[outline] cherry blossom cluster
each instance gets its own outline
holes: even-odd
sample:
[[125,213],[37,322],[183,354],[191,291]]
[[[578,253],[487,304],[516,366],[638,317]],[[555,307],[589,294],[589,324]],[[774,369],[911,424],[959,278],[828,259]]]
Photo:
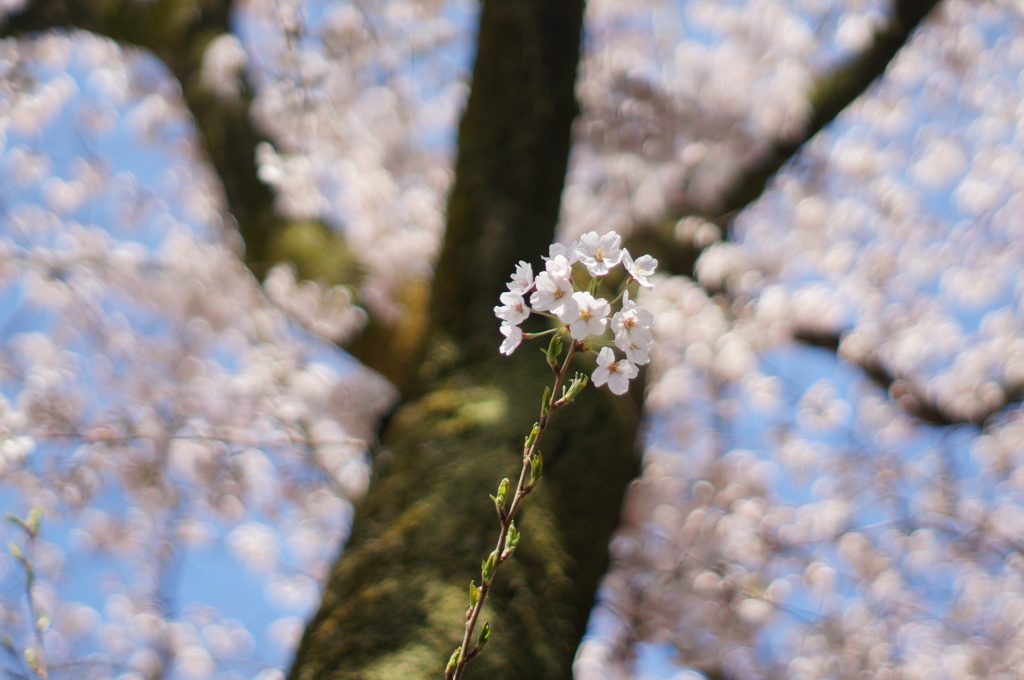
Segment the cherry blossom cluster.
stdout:
[[[649,351],[653,343],[653,316],[629,298],[628,284],[635,281],[647,289],[653,288],[649,278],[657,268],[657,260],[647,254],[634,260],[621,243],[621,236],[612,230],[602,235],[591,230],[570,246],[553,244],[545,261],[545,270],[535,276],[531,264],[521,260],[507,285],[509,290],[500,296],[501,305],[493,309],[501,322],[501,331],[505,338],[500,347],[502,354],[511,355],[523,340],[534,336],[523,332],[519,325],[533,313],[538,313],[563,323],[555,332],[566,333],[592,351],[597,351],[597,367],[591,377],[597,387],[607,383],[613,394],[622,395],[628,390],[629,380],[638,375],[638,367],[650,361]],[[620,294],[612,301],[595,296],[600,280],[621,263],[630,276]],[[577,264],[583,265],[591,278],[587,290],[580,290],[574,279],[573,267]],[[617,360],[612,345],[625,353],[625,358]],[[612,316],[612,305],[621,298],[621,308]],[[603,339],[610,326],[614,338],[610,341]]]
[[[150,56],[88,33],[54,32],[0,43],[0,445],[0,494],[12,520],[0,522],[0,677],[146,678],[150,677],[279,679],[305,622],[294,613],[311,610],[369,476],[366,448],[375,426],[370,424],[397,396],[390,384],[300,328],[344,332],[362,321],[341,287],[321,293],[280,274],[261,287],[237,256],[238,234],[224,209],[223,187],[198,149],[176,80]],[[259,602],[259,619],[211,591],[247,572],[248,602]],[[80,144],[67,149],[52,140],[69,124]],[[205,592],[189,579],[167,578],[197,569],[206,575]]]

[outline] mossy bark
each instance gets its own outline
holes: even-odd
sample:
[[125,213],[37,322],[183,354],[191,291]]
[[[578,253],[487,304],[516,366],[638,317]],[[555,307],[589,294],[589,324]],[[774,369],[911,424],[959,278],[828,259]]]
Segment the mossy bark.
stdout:
[[445,243],[435,272],[431,330],[457,342],[463,362],[494,354],[494,340],[499,338],[492,311],[517,261],[524,258],[537,264],[553,238],[568,159],[571,124],[578,112],[574,89],[582,26],[583,4],[582,0],[490,0],[482,4],[477,53],[470,97],[460,125],[455,185],[449,201]]
[[[331,574],[321,609],[308,628],[290,676],[296,680],[335,678],[441,678],[446,660],[461,638],[471,578],[480,581],[480,564],[497,540],[498,520],[491,498],[502,476],[517,477],[524,436],[536,418],[542,386],[553,378],[540,356],[530,353],[451,374],[422,396],[400,408],[392,418],[376,454],[376,480],[360,509],[350,542]],[[607,393],[588,388],[580,399],[557,413],[544,440],[545,475],[541,484],[527,499],[520,523],[523,540],[514,558],[499,570],[485,616],[496,629],[485,652],[469,665],[467,678],[571,678],[571,661],[585,625],[597,584],[607,565],[607,542],[618,521],[621,499],[627,482],[636,474],[636,407],[628,398],[612,405]]]
[[[555,377],[535,347],[524,346],[511,358],[496,352],[501,339],[492,310],[519,258],[538,264],[553,236],[568,157],[571,123],[577,111],[574,90],[583,8],[582,2],[488,0],[483,4],[471,95],[460,126],[459,153],[445,245],[436,272],[430,325],[405,402],[388,422],[375,455],[375,476],[367,497],[359,507],[351,539],[330,575],[321,609],[308,626],[289,677],[293,680],[415,678],[441,678],[446,660],[462,638],[470,579],[480,580],[480,563],[493,548],[500,525],[490,498],[502,477],[517,478],[524,439],[537,418],[543,389]],[[500,568],[484,615],[495,629],[486,651],[468,666],[466,677],[533,680],[571,677],[571,663],[607,562],[607,543],[618,521],[624,489],[636,473],[637,402],[588,387],[579,400],[557,412],[541,446],[545,459],[545,480],[527,499],[519,525],[524,536],[514,558]]]

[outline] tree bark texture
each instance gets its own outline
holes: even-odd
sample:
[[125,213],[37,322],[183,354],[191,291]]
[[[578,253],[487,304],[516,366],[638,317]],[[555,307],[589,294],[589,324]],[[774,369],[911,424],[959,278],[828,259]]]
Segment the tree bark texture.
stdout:
[[[583,11],[583,2],[487,0],[483,5],[471,93],[459,132],[459,151],[445,243],[436,271],[431,322],[410,396],[387,423],[375,457],[375,477],[365,501],[359,506],[351,539],[330,575],[321,609],[308,626],[289,677],[293,680],[416,678],[439,678],[463,631],[470,579],[480,580],[480,565],[497,540],[498,519],[491,499],[501,478],[518,475],[524,438],[537,419],[543,389],[554,377],[537,348],[526,344],[511,358],[497,353],[501,338],[493,309],[519,258],[538,263],[553,236],[568,157],[571,123],[577,111],[574,88]],[[466,677],[533,680],[571,677],[571,663],[607,562],[607,543],[619,519],[621,499],[638,466],[635,448],[639,404],[589,387],[580,399],[557,412],[541,446],[545,457],[545,478],[527,499],[519,523],[524,538],[513,559],[500,567],[484,615],[495,631],[485,651],[468,666]]]
[[[541,387],[552,375],[539,355],[525,351],[521,356],[455,372],[393,415],[376,453],[376,478],[358,511],[352,537],[330,576],[321,608],[308,627],[289,677],[295,680],[331,679],[442,678],[445,663],[462,636],[470,579],[480,582],[480,564],[497,540],[498,519],[488,493],[494,493],[502,475],[514,479],[519,470],[524,436],[538,415]],[[637,471],[634,450],[637,414],[628,400],[613,406],[606,394],[589,388],[579,400],[557,413],[542,445],[546,461],[544,480],[527,499],[518,525],[524,537],[514,557],[499,569],[484,615],[495,629],[486,650],[470,664],[465,677],[534,680],[571,677],[571,663],[607,561],[607,540],[616,526],[624,488]]]

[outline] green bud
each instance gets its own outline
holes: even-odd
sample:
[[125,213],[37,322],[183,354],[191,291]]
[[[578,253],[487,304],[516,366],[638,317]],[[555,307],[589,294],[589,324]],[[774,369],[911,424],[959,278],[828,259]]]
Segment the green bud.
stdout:
[[559,333],[555,333],[552,337],[547,350],[546,355],[547,362],[552,369],[557,372],[559,368],[559,357],[561,353],[562,345],[561,335]]
[[33,537],[37,535],[40,523],[42,513],[40,507],[34,507],[30,512],[27,519],[26,526],[29,532]]
[[490,584],[493,578],[493,577],[497,562],[497,554],[492,551],[488,557],[482,562],[482,584],[486,586]]
[[550,413],[550,403],[551,391],[549,386],[545,386],[542,401],[540,413],[542,418],[546,418]]
[[474,608],[479,600],[480,590],[476,585],[475,581],[471,581],[469,587],[469,593],[470,607]]
[[588,383],[588,377],[581,373],[577,373],[567,386],[563,387],[563,393],[557,404],[559,406],[570,403],[578,396]]
[[491,626],[489,621],[485,621],[479,635],[476,650],[478,653],[483,650],[491,634]]
[[570,400],[575,399],[578,394],[587,386],[589,379],[584,373],[577,373],[573,380],[570,383],[568,396],[570,397]]
[[524,446],[524,451],[528,451],[532,448],[540,434],[540,428],[539,423],[535,423],[531,432],[526,438]]
[[32,647],[27,647],[23,653],[23,657],[28,666],[38,675],[45,677],[45,675],[41,667],[36,650]]
[[504,518],[505,514],[505,504],[510,483],[508,478],[504,478],[500,483],[498,488],[497,495],[491,495],[490,498],[494,501],[499,517]]
[[445,671],[446,677],[451,677],[456,669],[463,648],[460,646],[455,649],[448,662]]
[[543,464],[541,452],[537,451],[530,459],[530,468],[528,486],[531,488],[535,486],[542,476],[542,470]]
[[24,561],[23,554],[19,545],[15,541],[11,540],[8,543],[8,549],[10,553],[15,559],[20,561]]
[[510,525],[506,534],[505,550],[502,556],[503,560],[511,557],[515,550],[519,541],[520,533],[513,521]]

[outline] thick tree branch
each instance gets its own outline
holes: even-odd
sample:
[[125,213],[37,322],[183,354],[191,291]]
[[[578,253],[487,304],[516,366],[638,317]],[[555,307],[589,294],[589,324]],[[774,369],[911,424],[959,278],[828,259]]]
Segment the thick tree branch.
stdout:
[[[1002,386],[1001,397],[988,404],[986,408],[973,410],[969,412],[950,409],[937,402],[924,388],[911,378],[899,376],[885,365],[877,356],[855,363],[870,380],[887,392],[889,396],[904,412],[925,423],[937,426],[971,425],[982,427],[1007,408],[1024,400],[1024,384],[1013,384]],[[840,357],[841,335],[808,329],[799,329],[794,334],[794,339],[804,345],[826,349]]]
[[230,0],[154,0],[150,2],[131,0],[38,0],[29,3],[21,12],[9,17],[5,26],[0,27],[0,37],[21,36],[57,29],[88,31],[149,51],[164,63],[181,85],[183,96],[196,121],[206,153],[222,181],[230,213],[237,222],[246,247],[246,263],[260,279],[269,267],[271,241],[284,224],[274,213],[272,191],[256,177],[255,146],[265,138],[253,125],[248,113],[251,103],[251,93],[245,92],[236,100],[225,100],[214,95],[199,81],[204,51],[212,39],[230,31]]
[[[260,280],[281,259],[296,262],[300,276],[340,283],[353,268],[337,266],[346,252],[342,237],[320,223],[289,223],[275,215],[273,191],[257,178],[255,147],[266,139],[248,116],[253,94],[245,88],[237,100],[220,99],[199,81],[203,55],[211,39],[230,31],[230,0],[39,0],[10,18],[0,34],[18,36],[56,29],[81,29],[147,50],[163,61],[181,85],[183,96],[196,121],[204,149],[222,181],[230,213],[237,222],[245,247],[245,262]],[[496,147],[492,160],[478,163],[475,179],[461,171],[450,210],[460,211],[467,202],[461,197],[482,187],[495,187],[500,177],[505,185],[474,219],[474,228],[511,219],[519,209],[516,202],[529,193],[545,202],[541,224],[553,225],[557,215],[558,196],[551,197],[538,188],[544,183],[561,186],[565,161],[538,161],[533,168],[523,163],[506,175],[505,148],[528,145],[537,157],[560,155],[569,142],[545,137],[547,128],[541,125],[511,133],[494,111],[485,111],[494,123],[489,130]],[[372,317],[364,330],[346,349],[361,362],[384,375],[405,392],[411,387],[426,323],[427,285],[411,281],[398,295],[411,312],[398,322],[385,322]],[[493,277],[500,271],[512,270],[503,262],[485,262],[478,260],[454,275],[454,267],[439,265],[444,289],[446,277],[493,278],[479,289],[479,299],[497,300]],[[562,91],[552,72],[530,81],[534,90],[520,92],[510,111],[519,112],[552,98],[542,90]],[[503,88],[509,76],[500,62],[479,80],[479,89]],[[447,257],[464,257],[477,235],[467,233],[449,242]],[[561,106],[548,109],[569,120],[576,109],[574,100],[571,108]],[[508,243],[494,243],[495,253],[509,253]],[[543,54],[535,67],[543,71],[550,66]],[[463,308],[455,318],[469,319],[475,316]],[[497,34],[483,39],[503,41],[505,36]],[[530,251],[541,252],[543,243]],[[514,4],[504,11],[514,13]]]
[[865,93],[871,84],[883,74],[900,49],[906,44],[912,33],[937,5],[940,0],[896,0],[890,20],[878,30],[870,44],[860,53],[817,81],[811,95],[812,114],[802,134],[794,139],[777,141],[769,153],[757,163],[748,168],[734,183],[730,192],[724,197],[722,215],[718,218],[731,221],[732,217],[762,195],[768,181],[819,132],[830,123],[848,106]]
[[[938,4],[940,0],[896,0],[890,20],[876,32],[874,38],[864,50],[834,70],[819,79],[811,94],[812,113],[801,134],[793,138],[777,140],[763,157],[743,170],[719,201],[721,208],[718,213],[696,215],[717,224],[728,239],[730,224],[735,216],[761,196],[770,180],[819,132],[830,123],[847,107],[866,92],[870,85],[883,74],[900,49],[905,45],[913,32]],[[661,228],[645,231],[637,243],[638,251],[652,252],[664,264],[662,271],[693,276],[693,265],[702,249],[689,243],[683,244],[675,241],[673,227],[677,220],[691,213],[667,215],[661,222]]]

